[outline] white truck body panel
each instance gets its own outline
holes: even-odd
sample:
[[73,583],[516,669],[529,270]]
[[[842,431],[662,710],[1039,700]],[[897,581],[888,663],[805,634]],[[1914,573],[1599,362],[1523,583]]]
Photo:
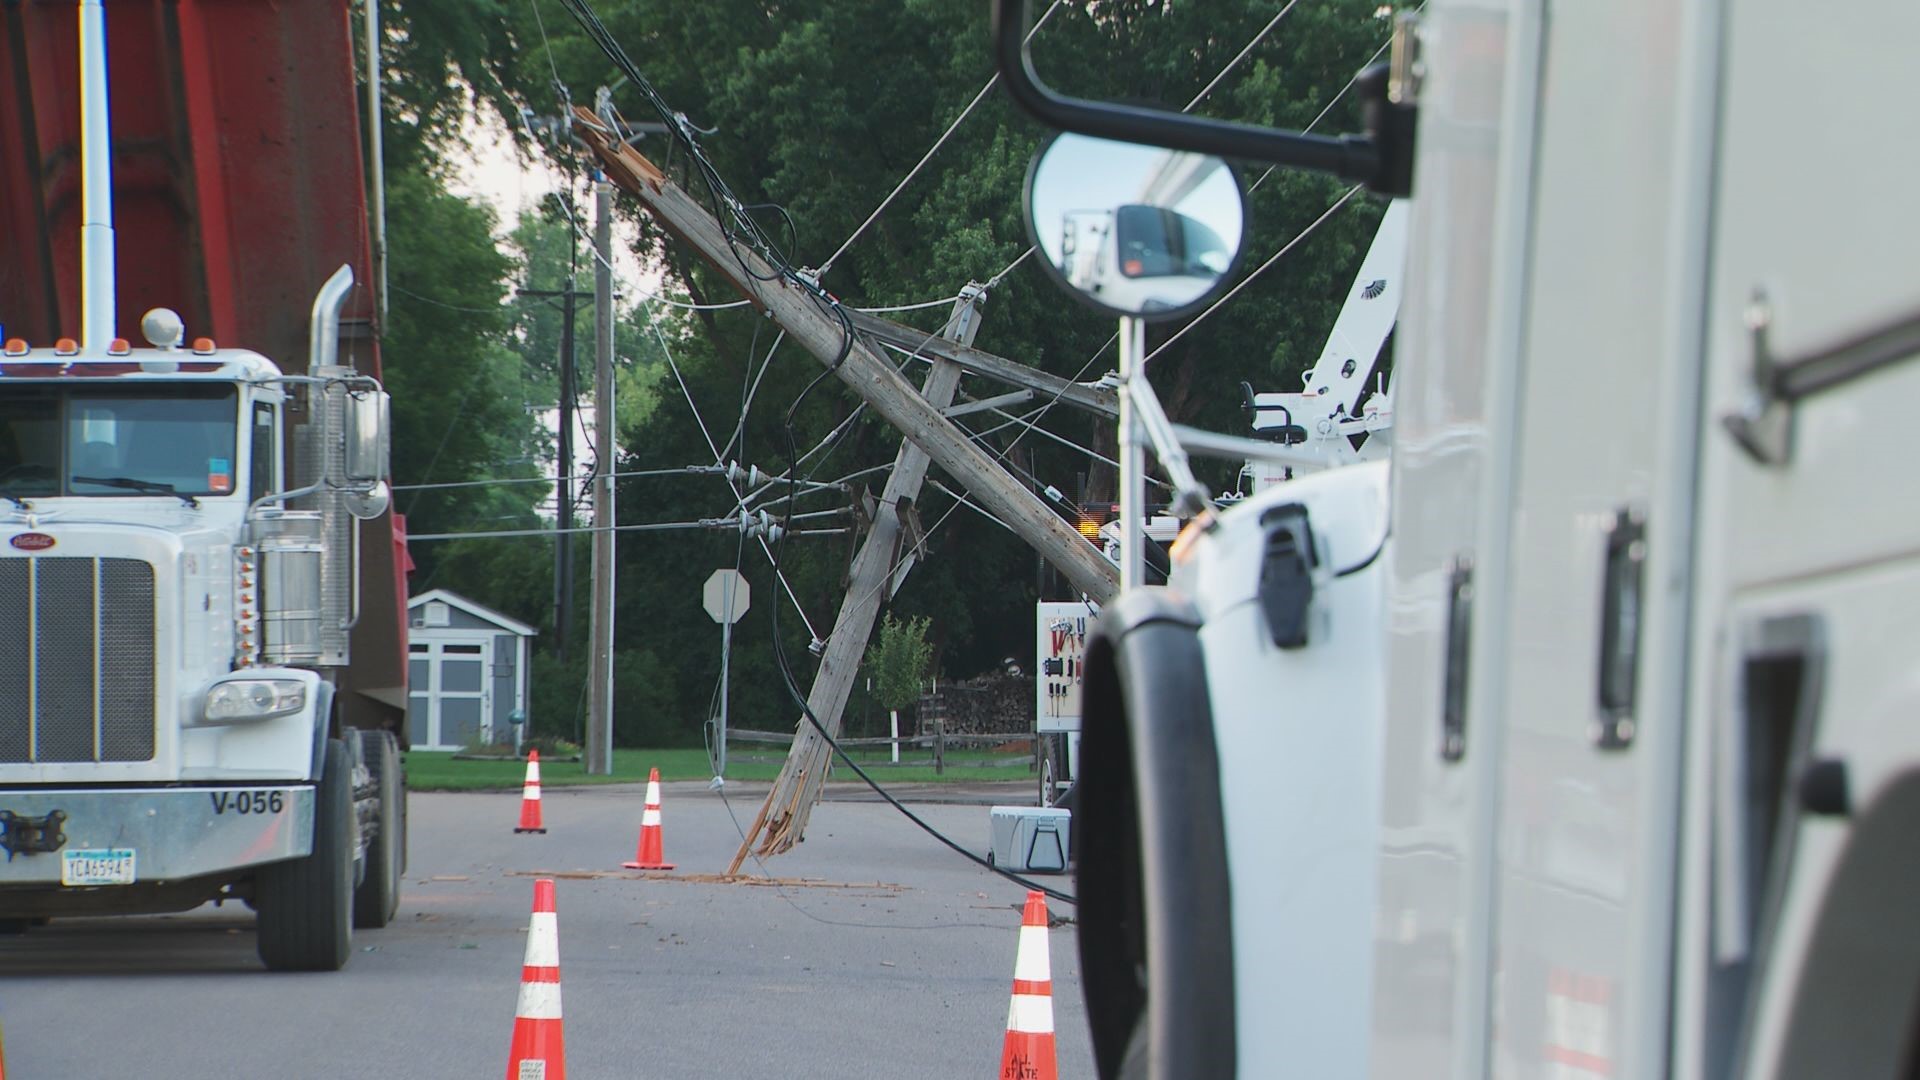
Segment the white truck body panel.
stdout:
[[[1920,399],[1920,366],[1911,359],[1809,398],[1797,405],[1791,456],[1779,466],[1756,463],[1720,428],[1720,419],[1744,407],[1752,392],[1753,342],[1744,317],[1759,291],[1771,310],[1770,350],[1785,359],[1812,353],[1920,308],[1913,253],[1920,244],[1920,223],[1911,212],[1911,178],[1920,162],[1920,117],[1900,103],[1896,73],[1906,70],[1920,10],[1896,1],[1814,6],[1756,0],[1727,8],[1705,312],[1699,548],[1687,694],[1689,791],[1715,794],[1685,801],[1674,1077],[1807,1075],[1810,1065],[1834,1076],[1890,1075],[1911,1064],[1914,981],[1920,950],[1911,922],[1913,817],[1897,825],[1908,846],[1874,849],[1875,817],[1910,787],[1920,756],[1915,655],[1920,655],[1920,508],[1910,479],[1912,403]],[[1776,910],[1751,910],[1750,949],[1728,930],[1729,864],[1708,858],[1746,825],[1727,767],[1744,725],[1738,675],[1756,627],[1798,617],[1817,627],[1818,694],[1803,754],[1846,764],[1852,821],[1797,815],[1783,843],[1792,861]],[[1877,925],[1866,918],[1872,892],[1904,900],[1904,926]],[[1727,979],[1737,959],[1752,965],[1746,1026]],[[1881,865],[1867,885],[1841,872],[1852,846]]]
[[[1876,470],[1907,457],[1902,404],[1920,396],[1920,369],[1899,366],[1801,403],[1791,464],[1758,465],[1719,426],[1752,396],[1752,341],[1743,319],[1757,288],[1772,301],[1774,354],[1792,358],[1914,311],[1916,223],[1900,212],[1919,143],[1910,111],[1878,109],[1920,14],[1892,3],[1839,12],[1780,4],[1510,5],[1436,2],[1424,14],[1424,87],[1407,306],[1400,337],[1378,953],[1374,1076],[1741,1076],[1890,1074],[1903,1065],[1920,944],[1880,934],[1851,961],[1861,986],[1822,985],[1835,938],[1820,927],[1844,859],[1847,831],[1830,820],[1795,817],[1775,913],[1757,895],[1745,911],[1759,940],[1751,1019],[1728,989],[1728,839],[1749,825],[1729,789],[1742,643],[1770,621],[1811,614],[1821,630],[1819,724],[1801,757],[1844,760],[1856,808],[1896,786],[1920,760],[1911,718],[1920,503],[1891,495]],[[1646,523],[1632,727],[1603,745],[1598,683],[1607,536],[1623,509]],[[1449,566],[1460,555],[1473,561],[1473,613],[1464,757],[1451,763],[1438,752]],[[1845,1009],[1858,1033],[1847,1058],[1815,1057],[1806,1022]],[[1501,40],[1503,64],[1469,47],[1476,34]]]
[[1490,845],[1498,807],[1492,796],[1500,732],[1482,695],[1466,695],[1464,758],[1451,768],[1440,759],[1451,573],[1462,558],[1471,563],[1472,619],[1466,686],[1496,685],[1505,668],[1498,644],[1503,581],[1478,569],[1503,557],[1507,516],[1502,498],[1513,466],[1512,429],[1532,159],[1531,132],[1542,14],[1534,3],[1437,3],[1423,16],[1422,41],[1429,68],[1447,74],[1423,86],[1420,150],[1396,362],[1393,515],[1396,527],[1385,600],[1385,714],[1373,1032],[1372,1075],[1485,1076],[1485,1046],[1458,1033],[1485,1030],[1492,922],[1492,868],[1476,856]]
[[[1235,948],[1244,955],[1277,959],[1236,966],[1234,996],[1241,1062],[1284,1061],[1300,1075],[1331,1079],[1366,1075],[1375,871],[1371,847],[1377,834],[1381,684],[1379,637],[1387,526],[1387,467],[1384,461],[1306,477],[1250,498],[1223,513],[1217,529],[1197,535],[1177,558],[1169,584],[1199,607],[1227,832]],[[1307,646],[1292,651],[1275,645],[1259,600],[1268,532],[1262,515],[1292,503],[1306,508],[1318,556]],[[1294,707],[1307,702],[1339,701],[1338,709]]]

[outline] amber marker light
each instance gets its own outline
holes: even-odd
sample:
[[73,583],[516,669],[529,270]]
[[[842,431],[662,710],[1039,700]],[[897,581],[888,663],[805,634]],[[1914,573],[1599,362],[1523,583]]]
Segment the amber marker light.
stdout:
[[1213,509],[1206,509],[1187,522],[1182,528],[1169,548],[1169,556],[1171,560],[1185,564],[1192,556],[1193,549],[1200,535],[1211,530],[1218,523]]

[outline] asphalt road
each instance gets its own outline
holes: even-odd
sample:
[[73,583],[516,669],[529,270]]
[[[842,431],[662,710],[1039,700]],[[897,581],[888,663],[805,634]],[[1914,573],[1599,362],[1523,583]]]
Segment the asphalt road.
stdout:
[[[514,836],[518,794],[414,794],[411,803],[411,852],[399,919],[386,930],[356,932],[354,958],[340,974],[267,974],[255,957],[252,913],[237,904],[166,917],[61,921],[0,943],[0,1007],[6,1080],[191,1080],[346,1077],[481,1078],[505,1073],[534,877],[551,874],[557,883],[567,1066],[571,1077],[736,1078],[991,1077],[998,1073],[1024,889],[959,859],[881,803],[831,800],[816,808],[805,844],[752,870],[760,884],[717,882],[759,806],[758,789],[730,791],[727,802],[695,784],[666,786],[664,848],[676,871],[647,875],[618,869],[636,850],[642,789],[550,789],[545,799],[546,836]],[[1060,1076],[1093,1077],[1071,922],[1050,932]],[[978,852],[988,845],[986,805],[916,804],[928,821]],[[949,790],[934,797],[1016,802],[1031,795],[1024,786]],[[1068,891],[1068,878],[1041,878]]]

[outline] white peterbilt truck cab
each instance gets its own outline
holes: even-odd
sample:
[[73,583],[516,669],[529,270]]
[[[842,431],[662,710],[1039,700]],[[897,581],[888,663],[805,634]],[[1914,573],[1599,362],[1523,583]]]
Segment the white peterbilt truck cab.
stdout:
[[405,855],[404,781],[394,732],[346,727],[334,702],[359,610],[358,522],[387,511],[388,400],[377,381],[342,363],[340,312],[354,282],[350,265],[332,274],[313,301],[305,373],[290,376],[266,356],[199,338],[187,344],[179,315],[155,308],[141,322],[149,347],[135,348],[116,334],[103,16],[98,0],[81,6],[83,228],[80,337],[37,346],[10,338],[0,353],[0,928],[17,932],[54,917],[179,911],[236,898],[258,910],[258,952],[271,970],[334,970],[348,960],[353,927],[384,927],[395,914]]
[[[119,339],[90,351],[69,340],[38,349],[10,340],[0,362],[0,718],[0,919],[20,923],[60,916],[182,910],[235,897],[260,910],[260,952],[270,968],[335,968],[345,961],[351,925],[383,926],[394,913],[404,850],[401,767],[393,734],[339,728],[331,674],[347,665],[347,633],[357,613],[356,519],[385,511],[386,397],[375,380],[332,364],[292,378],[257,352],[177,343],[178,318],[161,311],[148,318],[163,346],[134,349]],[[337,352],[336,312],[352,280],[344,266],[315,303],[317,357]],[[292,485],[285,438],[297,413],[307,417],[292,445],[312,480]]]

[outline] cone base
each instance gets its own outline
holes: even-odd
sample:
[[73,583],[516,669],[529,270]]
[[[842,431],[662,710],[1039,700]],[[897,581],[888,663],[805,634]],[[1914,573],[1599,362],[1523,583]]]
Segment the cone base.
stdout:
[[1009,1032],[1003,1052],[1001,1068],[999,1074],[1000,1080],[1057,1080],[1058,1075],[1053,1034]]
[[543,827],[535,827],[531,828],[525,827],[516,827],[513,831],[517,834],[535,833],[538,834],[546,834],[548,830]]
[[663,863],[644,863],[636,861],[628,861],[621,864],[623,868],[651,870],[670,870],[675,868],[677,864]]

